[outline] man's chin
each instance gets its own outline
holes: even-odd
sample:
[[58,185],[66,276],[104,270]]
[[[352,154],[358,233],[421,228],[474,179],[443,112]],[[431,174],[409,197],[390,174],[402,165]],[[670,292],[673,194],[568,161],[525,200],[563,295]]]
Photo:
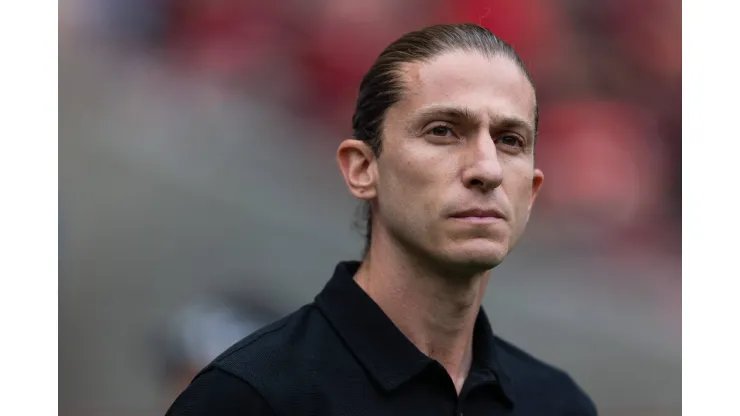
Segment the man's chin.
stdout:
[[483,272],[494,268],[503,262],[508,252],[508,248],[501,244],[488,241],[471,241],[470,244],[464,244],[456,247],[447,253],[447,262],[457,269],[463,269],[470,273]]

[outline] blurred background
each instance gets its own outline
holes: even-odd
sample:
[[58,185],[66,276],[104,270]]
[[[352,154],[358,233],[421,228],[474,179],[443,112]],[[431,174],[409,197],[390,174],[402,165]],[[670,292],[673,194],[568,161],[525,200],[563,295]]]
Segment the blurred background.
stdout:
[[484,303],[496,332],[534,354],[566,370],[591,394],[603,415],[678,415],[681,401],[680,219],[681,65],[681,3],[677,0],[406,0],[61,0],[59,22],[60,360],[60,412],[64,415],[161,415],[195,372],[224,348],[256,328],[312,300],[331,275],[336,262],[360,257],[363,240],[355,226],[359,205],[346,190],[333,157],[337,144],[351,132],[351,116],[360,78],[381,50],[403,33],[431,23],[470,22],[483,24],[514,46],[530,68],[537,87],[542,121],[536,160],[547,176],[526,237],[503,265],[496,269]]

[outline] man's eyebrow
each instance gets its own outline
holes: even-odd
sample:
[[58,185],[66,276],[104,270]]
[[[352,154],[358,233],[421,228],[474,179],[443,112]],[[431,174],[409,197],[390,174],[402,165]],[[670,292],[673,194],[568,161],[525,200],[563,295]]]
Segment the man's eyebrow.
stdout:
[[[480,115],[468,107],[449,105],[434,105],[422,109],[415,114],[414,118],[415,122],[424,121],[434,117],[444,117],[473,123],[477,123],[481,121]],[[533,134],[535,131],[534,126],[529,122],[517,116],[510,115],[504,116],[491,116],[492,124],[499,128],[510,129],[522,129]]]
[[442,105],[435,105],[424,108],[416,113],[414,120],[426,120],[433,117],[443,117],[473,122],[476,122],[480,121],[480,116],[475,112],[469,108],[460,106]]
[[516,116],[506,116],[494,119],[494,124],[500,128],[507,129],[521,129],[533,134],[535,133],[534,126],[529,122],[523,119]]

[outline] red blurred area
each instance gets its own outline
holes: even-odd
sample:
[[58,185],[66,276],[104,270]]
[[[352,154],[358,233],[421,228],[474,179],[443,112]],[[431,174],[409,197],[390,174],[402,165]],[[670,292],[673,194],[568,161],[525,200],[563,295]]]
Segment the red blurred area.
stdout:
[[164,46],[176,61],[185,68],[212,73],[226,77],[243,77],[248,76],[258,69],[271,64],[269,57],[273,54],[281,31],[279,2],[260,2],[236,0],[167,0],[166,8],[168,15],[166,19],[169,23],[166,33]]
[[656,124],[649,113],[627,102],[609,101],[592,98],[559,103],[548,110],[542,117],[538,149],[538,164],[546,173],[547,186],[543,188],[543,201],[554,216],[569,217],[580,222],[593,223],[603,233],[616,229],[631,229],[665,225],[661,203],[669,198],[670,178],[666,157]]

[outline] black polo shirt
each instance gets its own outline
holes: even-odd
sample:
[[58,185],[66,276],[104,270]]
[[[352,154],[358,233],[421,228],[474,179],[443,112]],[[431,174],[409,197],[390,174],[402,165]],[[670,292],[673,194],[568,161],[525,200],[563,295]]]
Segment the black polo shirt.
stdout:
[[264,415],[287,416],[314,415],[469,415],[597,415],[594,404],[566,373],[540,361],[493,335],[489,322],[482,308],[475,323],[473,339],[473,360],[470,371],[459,396],[449,375],[441,364],[422,353],[397,328],[378,306],[355,282],[353,277],[359,267],[360,262],[343,262],[338,265],[332,278],[312,303],[247,337],[230,348],[199,373],[166,413],[171,416],[202,415]]

